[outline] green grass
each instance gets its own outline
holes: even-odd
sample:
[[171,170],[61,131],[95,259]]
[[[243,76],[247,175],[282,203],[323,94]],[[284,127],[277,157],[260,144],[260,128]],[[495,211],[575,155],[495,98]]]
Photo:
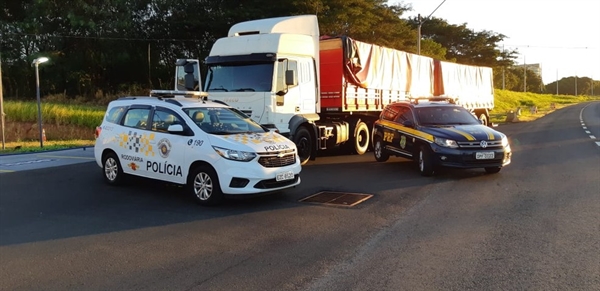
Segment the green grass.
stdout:
[[[600,96],[580,96],[564,95],[542,94],[519,92],[505,90],[495,89],[495,108],[490,114],[491,121],[495,123],[501,123],[505,122],[507,114],[511,110],[515,112],[521,107],[521,115],[518,120],[525,121],[531,121],[543,116],[555,110],[571,105],[591,101],[600,101]],[[537,106],[538,113],[533,113],[529,110],[532,106]],[[553,104],[556,106],[553,110],[551,106]]]
[[[56,103],[41,103],[41,110],[44,123],[53,123],[59,125],[72,125],[85,127],[93,129],[102,122],[106,107],[90,105],[58,104]],[[4,102],[4,111],[7,117],[7,122],[13,121],[22,122],[36,122],[38,113],[36,102],[12,101],[8,100]]]
[[94,146],[94,141],[90,140],[68,140],[64,141],[47,141],[43,143],[43,147],[40,147],[40,141],[13,142],[5,143],[5,148],[3,149],[0,148],[0,155],[12,154],[27,153],[50,151],[59,150],[82,147],[89,147]]

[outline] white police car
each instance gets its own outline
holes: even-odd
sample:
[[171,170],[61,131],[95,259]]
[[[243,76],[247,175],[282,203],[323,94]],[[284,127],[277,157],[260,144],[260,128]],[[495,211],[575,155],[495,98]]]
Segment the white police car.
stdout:
[[193,95],[188,97],[173,95],[174,91],[153,91],[150,97],[123,97],[109,103],[102,125],[96,129],[95,160],[103,170],[105,182],[112,185],[121,183],[126,175],[135,175],[184,185],[200,204],[207,205],[218,204],[222,199],[224,194],[255,194],[280,190],[296,186],[300,183],[301,167],[295,144],[283,136],[267,129],[253,121],[242,112],[221,103],[206,100],[204,92],[184,92]]

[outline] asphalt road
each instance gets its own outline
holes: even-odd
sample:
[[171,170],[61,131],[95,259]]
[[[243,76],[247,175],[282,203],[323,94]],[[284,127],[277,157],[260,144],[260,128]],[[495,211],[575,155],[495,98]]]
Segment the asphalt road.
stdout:
[[[495,175],[486,175],[483,170],[449,170],[431,178],[421,177],[408,161],[395,157],[384,163],[374,162],[373,155],[321,157],[303,168],[301,185],[285,193],[259,198],[227,201],[223,206],[208,208],[198,206],[177,187],[135,178],[128,186],[115,188],[104,185],[97,164],[81,159],[55,157],[59,161],[69,160],[69,164],[21,170],[15,167],[0,174],[0,290],[600,290],[600,144],[600,102],[569,106],[534,122],[504,125],[497,128],[509,136],[514,153],[513,163]],[[320,191],[337,191],[373,194],[372,198],[353,207],[336,207],[299,202],[303,198]],[[0,164],[11,164],[7,157],[0,157]]]

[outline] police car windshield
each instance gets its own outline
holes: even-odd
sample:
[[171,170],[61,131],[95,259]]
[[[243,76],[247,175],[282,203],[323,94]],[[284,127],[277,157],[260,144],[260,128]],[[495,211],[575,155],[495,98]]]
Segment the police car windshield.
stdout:
[[418,122],[420,125],[427,126],[435,126],[458,125],[472,125],[481,124],[472,114],[463,108],[459,107],[424,107],[422,108],[417,108],[416,110]]
[[253,133],[266,132],[267,130],[257,123],[252,120],[246,115],[238,110],[233,108],[219,107],[204,107],[202,108],[185,108],[183,110],[194,122],[199,128],[208,133],[222,135],[244,133]]

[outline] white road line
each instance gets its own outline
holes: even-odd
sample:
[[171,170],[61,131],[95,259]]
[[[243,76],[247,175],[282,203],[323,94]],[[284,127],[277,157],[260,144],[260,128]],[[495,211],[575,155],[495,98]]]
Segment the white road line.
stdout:
[[587,134],[591,134],[591,132],[586,130],[585,133]]
[[597,145],[600,146],[600,142],[596,142]]
[[583,126],[583,129],[586,130],[588,128],[585,126]]
[[597,138],[593,135],[590,135],[591,140],[592,139],[596,139]]

